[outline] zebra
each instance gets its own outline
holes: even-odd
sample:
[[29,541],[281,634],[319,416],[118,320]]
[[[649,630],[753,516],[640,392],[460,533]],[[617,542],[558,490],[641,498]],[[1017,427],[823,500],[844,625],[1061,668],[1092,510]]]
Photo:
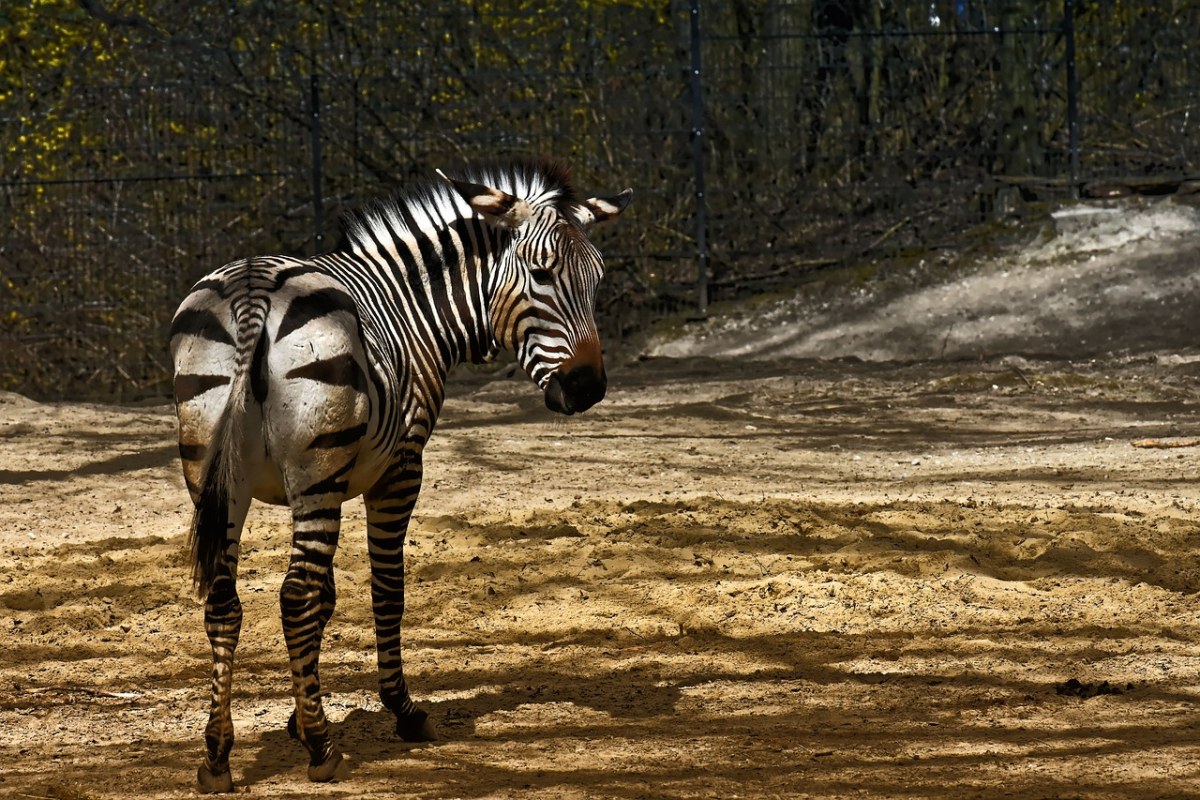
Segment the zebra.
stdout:
[[442,408],[446,377],[456,363],[485,363],[507,349],[542,392],[548,409],[568,415],[585,411],[604,397],[608,383],[593,311],[604,262],[587,235],[591,227],[623,212],[633,192],[584,198],[573,190],[567,169],[555,161],[520,160],[468,167],[459,179],[439,176],[345,215],[342,243],[333,251],[306,259],[282,256],[244,258],[213,271],[194,285],[174,315],[169,332],[181,463],[194,508],[188,539],[192,580],[204,606],[204,626],[212,649],[211,704],[198,780],[201,792],[233,791],[229,760],[234,741],[231,707],[232,667],[243,615],[236,588],[240,536],[251,499],[290,506],[293,524],[292,557],[279,594],[295,703],[287,730],[307,748],[310,781],[343,780],[350,767],[333,742],[320,698],[319,657],[322,636],[335,604],[334,562],[343,501],[361,495],[365,501],[381,700],[395,716],[397,735],[409,742],[435,739],[433,721],[412,700],[403,675],[400,638],[404,599],[403,543],[422,480],[422,453]]

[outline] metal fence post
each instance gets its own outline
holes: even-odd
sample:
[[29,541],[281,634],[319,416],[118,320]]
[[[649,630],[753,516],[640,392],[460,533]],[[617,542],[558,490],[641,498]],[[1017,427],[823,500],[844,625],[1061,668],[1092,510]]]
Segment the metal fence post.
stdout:
[[310,79],[310,127],[312,162],[311,172],[313,199],[313,207],[314,253],[321,253],[324,248],[324,218],[322,184],[322,163],[320,118],[319,79],[314,66]]
[[1080,188],[1080,128],[1078,108],[1078,80],[1076,58],[1076,47],[1074,17],[1074,0],[1064,0],[1064,20],[1063,25],[1066,51],[1067,107],[1069,145],[1069,182],[1072,199],[1078,199]]
[[690,23],[691,63],[690,86],[693,103],[692,116],[692,132],[695,185],[695,234],[697,251],[696,297],[698,318],[707,317],[708,298],[706,223],[706,207],[703,163],[704,153],[704,116],[701,75],[701,47],[700,0],[691,0],[690,9],[691,18]]

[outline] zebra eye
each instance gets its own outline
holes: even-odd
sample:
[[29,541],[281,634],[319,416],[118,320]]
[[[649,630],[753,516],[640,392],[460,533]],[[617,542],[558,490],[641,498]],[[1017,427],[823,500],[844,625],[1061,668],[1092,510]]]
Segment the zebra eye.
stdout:
[[549,284],[553,282],[553,273],[549,270],[542,268],[535,268],[530,270],[530,274],[534,281],[540,284],[545,285]]

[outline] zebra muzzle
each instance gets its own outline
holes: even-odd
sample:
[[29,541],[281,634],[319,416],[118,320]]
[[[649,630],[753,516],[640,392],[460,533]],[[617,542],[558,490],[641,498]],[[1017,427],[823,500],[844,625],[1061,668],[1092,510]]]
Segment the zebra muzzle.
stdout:
[[572,368],[564,374],[557,371],[551,375],[544,392],[545,404],[552,411],[566,415],[584,412],[604,398],[607,386],[606,373],[602,366],[598,371],[594,366],[585,364]]

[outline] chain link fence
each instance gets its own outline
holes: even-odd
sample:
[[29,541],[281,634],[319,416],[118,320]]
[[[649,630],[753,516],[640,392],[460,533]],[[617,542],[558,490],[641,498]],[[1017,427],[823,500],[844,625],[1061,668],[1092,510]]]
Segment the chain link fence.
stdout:
[[519,2],[327,3],[156,3],[154,13],[48,0],[25,9],[0,9],[0,48],[9,54],[0,75],[0,284],[0,388],[43,398],[133,400],[170,394],[165,328],[185,289],[205,272],[235,258],[258,253],[312,254],[336,242],[338,213],[418,178],[480,158],[543,154],[567,160],[585,190],[636,189],[631,213],[596,234],[610,270],[597,309],[604,333],[617,344],[664,316],[712,314],[711,302],[788,286],[830,266],[954,247],[966,229],[1036,203],[1089,194],[1188,189],[1200,156],[1192,118],[1200,103],[1200,65],[1192,33],[1200,28],[1200,2],[953,0],[889,5],[872,0]]

